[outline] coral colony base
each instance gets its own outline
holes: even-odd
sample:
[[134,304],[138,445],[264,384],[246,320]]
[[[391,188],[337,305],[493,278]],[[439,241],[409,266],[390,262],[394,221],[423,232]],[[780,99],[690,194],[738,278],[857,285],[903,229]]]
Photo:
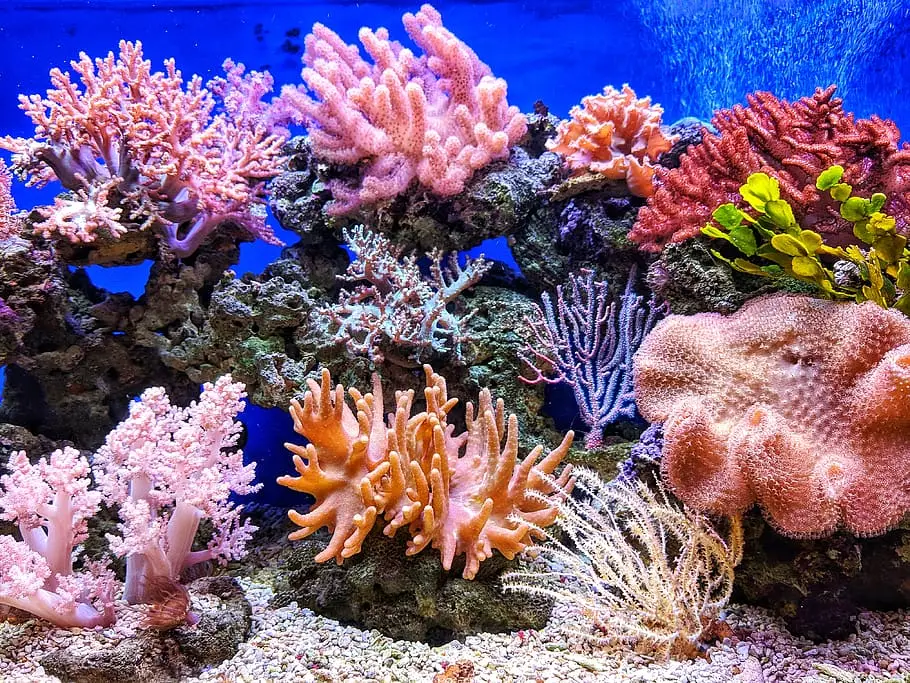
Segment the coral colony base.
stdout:
[[[831,85],[790,103],[764,91],[702,123],[663,124],[662,109],[626,86],[587,97],[560,123],[542,107],[527,116],[508,104],[506,84],[425,5],[402,20],[413,48],[393,40],[388,29],[360,29],[362,50],[319,23],[306,38],[302,81],[268,100],[273,78],[226,59],[223,78],[185,78],[171,59],[157,72],[134,41],[99,59],[81,54],[68,71],[53,69],[47,95],[22,95],[20,107],[35,126],[31,138],[0,138],[11,160],[0,166],[0,359],[7,376],[0,413],[0,679],[7,681],[740,681],[910,681],[910,248],[910,150],[891,121],[849,115]],[[247,404],[285,408],[298,438],[250,463],[239,446],[266,437],[241,421]],[[282,225],[301,238],[257,276],[232,273],[242,240],[278,241],[265,221],[266,202]],[[141,298],[93,286],[83,266],[137,263],[154,260]],[[10,196],[13,180],[61,187],[54,204],[21,211]],[[491,237],[506,237],[521,275],[492,258],[458,256]],[[543,408],[568,398],[579,441]],[[258,495],[257,472],[277,463],[279,487]],[[274,505],[281,491],[295,495],[291,510]]]

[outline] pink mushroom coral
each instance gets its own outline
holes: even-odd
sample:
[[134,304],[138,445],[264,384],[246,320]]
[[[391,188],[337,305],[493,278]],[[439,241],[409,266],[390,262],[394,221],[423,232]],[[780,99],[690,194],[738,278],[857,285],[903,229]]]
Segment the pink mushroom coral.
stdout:
[[875,536],[893,527],[910,508],[910,334],[910,320],[896,311],[883,309],[873,303],[838,303],[799,296],[774,295],[753,300],[729,317],[711,313],[668,317],[647,337],[635,359],[635,386],[639,410],[647,420],[666,422],[661,474],[680,499],[697,509],[731,515],[758,503],[773,526],[786,535],[800,537],[823,536],[842,526],[858,536]]

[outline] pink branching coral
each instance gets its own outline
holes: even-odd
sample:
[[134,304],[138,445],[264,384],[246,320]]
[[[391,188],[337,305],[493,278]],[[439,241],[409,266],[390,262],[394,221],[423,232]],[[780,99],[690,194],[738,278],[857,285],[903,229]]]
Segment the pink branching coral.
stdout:
[[647,197],[654,193],[652,180],[655,170],[651,163],[661,154],[671,148],[675,138],[665,133],[661,125],[663,109],[658,105],[652,105],[649,97],[637,98],[635,92],[625,84],[621,92],[608,85],[603,94],[584,97],[581,106],[572,107],[569,119],[559,124],[556,138],[547,141],[547,148],[563,156],[568,167],[577,173],[589,172],[598,173],[612,179],[625,180],[631,193],[636,196]]
[[763,172],[779,180],[781,195],[792,207],[799,225],[823,234],[852,237],[852,226],[839,215],[837,203],[814,186],[819,173],[836,164],[845,168],[844,181],[850,183],[857,194],[868,197],[875,192],[885,192],[889,200],[884,210],[897,219],[899,232],[910,233],[910,145],[898,146],[900,135],[895,123],[874,116],[858,120],[843,110],[841,99],[834,97],[834,85],[793,103],[786,102],[765,91],[747,96],[748,105],[716,112],[712,122],[718,134],[704,132],[702,143],[689,148],[681,158],[680,167],[672,170],[658,169],[656,177],[657,190],[640,212],[629,237],[647,251],[659,252],[665,244],[681,242],[698,235],[718,206],[727,203],[744,206],[739,190],[750,174]]
[[[541,535],[534,532],[555,522],[556,510],[547,497],[570,491],[573,483],[569,466],[552,485],[545,477],[554,471],[571,445],[573,435],[570,431],[559,446],[537,463],[544,447],[539,446],[518,463],[518,420],[513,414],[506,419],[502,399],[494,402],[488,389],[481,392],[477,410],[468,402],[465,433],[457,435],[446,418],[458,399],[448,399],[445,380],[425,365],[427,410],[412,416],[413,390],[396,392],[396,406],[386,422],[380,380],[374,375],[373,393],[364,394],[353,388],[349,389],[357,414],[346,404],[342,385],[332,388],[330,374],[324,369],[321,384],[311,380],[302,405],[293,400],[291,410],[295,431],[310,440],[306,447],[288,443],[299,477],[283,476],[278,483],[312,495],[317,499],[306,514],[290,511],[290,519],[303,528],[290,535],[291,540],[303,538],[326,526],[333,533],[330,543],[315,559],[321,563],[333,558],[339,563],[359,552],[363,542],[381,516],[385,521],[384,534],[391,536],[404,527],[411,536],[406,553],[411,556],[430,546],[440,550],[443,567],[449,571],[456,556],[466,556],[463,577],[473,579],[482,561],[491,557],[495,549],[510,560]],[[529,491],[538,491],[542,496],[529,496]]]
[[686,317],[673,314],[658,324],[644,342],[635,358],[635,391],[640,412],[647,420],[664,422],[663,478],[685,503],[699,510],[734,515],[758,503],[773,526],[786,535],[801,537],[823,536],[842,526],[858,536],[877,535],[893,527],[910,508],[910,356],[910,320],[895,310],[886,310],[873,303],[838,303],[800,296],[774,295],[750,301],[730,317],[710,312]]
[[13,169],[32,185],[42,186],[56,179],[70,192],[57,198],[54,205],[40,210],[44,220],[34,226],[43,236],[57,235],[73,242],[91,242],[101,235],[116,239],[132,229],[154,228],[177,257],[190,256],[214,229],[227,222],[239,225],[251,235],[275,244],[281,244],[265,224],[264,181],[280,172],[281,149],[287,133],[272,126],[259,98],[271,89],[272,79],[267,73],[251,72],[245,75],[243,65],[225,61],[226,78],[213,79],[205,89],[196,75],[185,84],[172,59],[165,62],[165,72],[152,72],[151,62],[143,59],[141,43],[120,42],[120,53],[92,61],[84,52],[71,64],[81,81],[81,86],[60,69],[51,69],[52,88],[46,96],[20,96],[21,107],[36,126],[32,139],[6,137],[0,140],[0,148],[13,152]]
[[0,240],[6,239],[19,233],[21,229],[21,219],[18,217],[15,204],[11,192],[11,176],[5,164],[0,159]]
[[[252,485],[256,463],[244,466],[242,451],[235,448],[242,425],[234,419],[243,408],[244,386],[225,375],[212,384],[205,384],[199,400],[186,408],[173,406],[162,388],[147,389],[130,408],[129,416],[110,433],[95,457],[95,477],[107,503],[120,505],[120,536],[108,535],[113,552],[128,557],[125,596],[130,603],[145,602],[156,577],[176,581],[185,569],[206,560],[224,561],[242,556],[247,541],[255,528],[240,520],[240,508],[229,500],[232,493],[242,495],[257,491],[260,485]],[[214,534],[204,550],[191,549],[201,520],[210,519]]]
[[63,448],[32,465],[23,451],[12,453],[9,463],[10,473],[0,478],[0,518],[17,523],[22,540],[17,542],[12,536],[0,535],[0,604],[20,609],[63,627],[82,627],[107,626],[114,621],[113,604],[114,576],[105,566],[86,561],[84,571],[74,571],[73,565],[78,546],[86,539],[87,520],[98,511],[101,494],[91,489],[88,461],[73,448]]
[[493,77],[488,66],[466,45],[443,26],[440,14],[428,4],[415,14],[405,14],[402,20],[409,37],[425,53],[419,57],[396,41],[390,41],[387,29],[361,28],[359,38],[373,62],[364,61],[356,45],[348,45],[335,33],[318,22],[305,42],[303,78],[306,86],[283,88],[283,105],[308,127],[315,156],[336,164],[363,164],[359,184],[352,186],[337,182],[330,185],[334,201],[328,208],[334,214],[350,213],[360,206],[392,198],[404,192],[414,179],[437,195],[448,196],[459,193],[473,173],[493,160],[508,157],[508,150],[526,133],[526,118],[506,101],[507,82]]
[[335,342],[344,343],[351,353],[367,355],[374,362],[382,362],[387,348],[405,349],[418,357],[426,350],[438,352],[453,351],[457,358],[461,358],[461,343],[467,338],[462,328],[470,315],[459,316],[448,309],[449,304],[482,278],[491,265],[481,257],[467,261],[464,267],[459,266],[456,254],[451,254],[446,268],[442,251],[431,252],[431,279],[426,279],[422,274],[415,255],[406,256],[385,237],[367,230],[361,225],[344,231],[344,238],[356,256],[341,279],[358,284],[351,290],[342,290],[338,303],[325,309],[333,324]]

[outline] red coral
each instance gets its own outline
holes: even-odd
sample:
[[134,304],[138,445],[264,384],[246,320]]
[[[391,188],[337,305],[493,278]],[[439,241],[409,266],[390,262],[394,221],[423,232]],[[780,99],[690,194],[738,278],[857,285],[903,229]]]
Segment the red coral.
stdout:
[[738,190],[750,174],[763,171],[779,180],[782,197],[790,202],[801,225],[829,235],[852,235],[852,225],[840,218],[835,202],[815,189],[815,181],[820,172],[837,163],[845,168],[844,180],[854,186],[856,194],[867,196],[874,192],[885,192],[890,198],[885,210],[897,219],[900,232],[910,232],[910,145],[898,146],[900,134],[894,122],[876,117],[856,120],[852,114],[845,113],[832,85],[792,104],[764,91],[747,96],[749,106],[717,111],[712,121],[719,134],[705,132],[701,143],[690,148],[681,159],[679,169],[657,171],[658,190],[639,213],[638,220],[629,235],[644,251],[659,252],[665,244],[681,242],[698,235],[718,205],[729,202],[743,205]]
[[697,509],[722,514],[737,514],[757,502],[776,529],[790,536],[822,536],[842,525],[856,535],[873,536],[893,527],[910,508],[910,361],[910,319],[870,302],[859,304],[824,301],[802,296],[776,295],[754,299],[730,317],[710,312],[691,316],[670,315],[646,338],[635,358],[635,389],[639,410],[647,420],[664,422],[665,439],[661,465],[665,481],[685,503]]

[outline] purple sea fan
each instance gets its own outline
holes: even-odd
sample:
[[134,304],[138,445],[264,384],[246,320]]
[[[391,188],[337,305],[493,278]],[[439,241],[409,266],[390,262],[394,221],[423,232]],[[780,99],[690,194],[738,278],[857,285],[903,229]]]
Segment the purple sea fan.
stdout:
[[632,266],[624,291],[618,299],[611,300],[608,283],[595,281],[595,272],[586,269],[571,275],[567,284],[557,287],[555,308],[548,293],[542,294],[542,305],[534,319],[526,318],[533,335],[520,357],[535,374],[533,378],[520,378],[527,383],[569,384],[573,390],[581,418],[590,428],[585,440],[586,449],[601,446],[603,429],[621,418],[633,418],[636,414],[633,389],[632,358],[644,338],[666,311],[652,299],[647,301],[633,290],[638,269]]

